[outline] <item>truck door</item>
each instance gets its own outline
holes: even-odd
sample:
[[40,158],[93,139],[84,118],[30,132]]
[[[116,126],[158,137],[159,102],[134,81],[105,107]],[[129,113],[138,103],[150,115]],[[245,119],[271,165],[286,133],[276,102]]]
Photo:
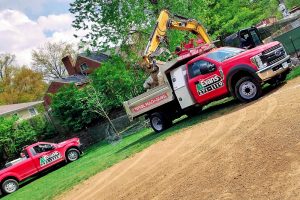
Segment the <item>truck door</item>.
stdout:
[[188,76],[189,78],[188,83],[189,81],[189,87],[197,103],[202,104],[204,104],[216,98],[221,96],[226,93],[226,86],[224,80],[224,76],[221,68],[217,66],[217,64],[211,61],[205,60],[206,59],[201,59],[187,65]]
[[45,144],[41,143],[32,148],[31,152],[33,155],[33,157],[35,164],[39,171],[41,171],[62,161],[63,159],[64,161],[64,156],[56,149],[54,145],[46,143]]
[[26,149],[24,149],[21,154],[22,155],[21,157],[22,161],[16,165],[15,170],[16,168],[17,173],[19,173],[20,177],[21,180],[26,178],[36,173],[36,169],[37,170],[34,164],[32,159],[30,159],[29,154],[28,154]]

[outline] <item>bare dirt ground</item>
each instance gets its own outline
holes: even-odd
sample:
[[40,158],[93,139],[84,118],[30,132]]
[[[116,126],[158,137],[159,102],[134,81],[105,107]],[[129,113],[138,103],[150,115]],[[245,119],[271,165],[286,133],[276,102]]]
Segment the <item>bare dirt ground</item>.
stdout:
[[296,78],[281,87],[266,94],[260,99],[252,103],[239,105],[233,111],[223,115],[215,115],[206,121],[185,129],[163,141],[157,143],[140,153],[98,174],[58,197],[58,199],[68,199],[72,200],[87,199],[184,199],[270,199],[274,200],[295,199],[300,199],[300,78]]

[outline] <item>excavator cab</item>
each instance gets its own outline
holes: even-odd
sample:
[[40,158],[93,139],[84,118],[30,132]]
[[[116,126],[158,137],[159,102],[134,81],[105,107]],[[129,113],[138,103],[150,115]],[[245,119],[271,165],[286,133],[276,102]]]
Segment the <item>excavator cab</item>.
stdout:
[[240,48],[249,49],[253,48],[262,44],[263,44],[262,40],[258,31],[256,27],[249,27],[251,28],[244,29],[237,32],[225,38],[222,43],[223,46],[228,46]]

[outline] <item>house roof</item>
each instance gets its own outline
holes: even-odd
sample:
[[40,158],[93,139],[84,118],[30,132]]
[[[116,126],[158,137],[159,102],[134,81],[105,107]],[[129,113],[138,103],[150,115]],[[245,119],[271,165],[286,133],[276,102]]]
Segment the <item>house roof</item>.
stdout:
[[53,80],[52,82],[68,83],[74,83],[79,85],[84,84],[88,82],[88,77],[83,75],[71,75],[73,76],[69,76],[62,78]]
[[0,106],[0,116],[3,115],[8,114],[19,111],[20,110],[21,110],[32,107],[36,105],[41,104],[44,102],[42,101],[38,101],[34,102],[30,102],[17,104],[13,104]]
[[109,55],[108,55],[104,53],[92,52],[88,52],[90,53],[83,53],[79,54],[79,56],[84,57],[90,59],[91,59],[100,63],[107,60],[108,58],[109,60]]

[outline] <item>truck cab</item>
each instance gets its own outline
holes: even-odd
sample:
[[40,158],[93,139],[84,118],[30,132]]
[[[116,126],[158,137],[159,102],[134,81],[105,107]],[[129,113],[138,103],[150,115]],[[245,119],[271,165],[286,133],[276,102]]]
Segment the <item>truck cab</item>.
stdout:
[[251,27],[249,28],[243,29],[233,34],[226,37],[222,40],[222,46],[227,46],[239,48],[249,49],[254,48],[258,46],[263,44],[263,42],[259,33],[258,29],[255,27]]

